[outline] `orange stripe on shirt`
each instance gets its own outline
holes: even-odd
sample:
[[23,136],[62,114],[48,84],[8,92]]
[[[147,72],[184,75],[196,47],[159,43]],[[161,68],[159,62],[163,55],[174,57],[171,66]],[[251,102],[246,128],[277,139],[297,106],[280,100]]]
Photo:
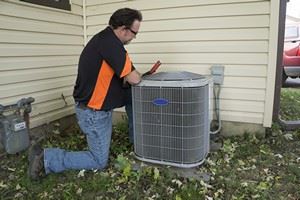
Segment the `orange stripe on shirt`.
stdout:
[[121,78],[127,75],[131,72],[132,67],[132,63],[130,59],[128,54],[126,52],[126,59],[122,72],[120,76]]
[[93,94],[90,100],[89,99],[88,107],[96,109],[101,109],[109,88],[111,80],[112,80],[114,73],[114,72],[110,66],[103,60],[100,71],[98,75],[96,84],[94,89]]

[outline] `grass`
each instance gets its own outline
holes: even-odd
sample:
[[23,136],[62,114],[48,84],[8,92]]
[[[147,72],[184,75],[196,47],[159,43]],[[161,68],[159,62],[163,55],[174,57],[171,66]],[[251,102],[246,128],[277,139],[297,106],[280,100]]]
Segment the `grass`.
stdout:
[[[114,127],[109,168],[103,171],[67,171],[62,173],[49,175],[38,182],[31,182],[26,175],[27,165],[27,152],[23,152],[17,155],[6,155],[0,159],[0,199],[113,199],[124,200],[145,199],[149,200],[156,199],[176,200],[195,199],[272,199],[293,200],[300,199],[300,131],[284,132],[275,124],[268,132],[265,138],[260,138],[254,134],[245,134],[244,136],[227,138],[223,140],[223,147],[217,152],[210,154],[204,164],[196,168],[198,172],[211,174],[210,180],[204,181],[180,177],[169,168],[165,166],[144,165],[140,168],[135,169],[135,160],[132,152],[134,147],[128,143],[126,123],[124,122]],[[87,143],[76,125],[61,133],[57,129],[49,135],[44,145],[48,147],[54,146],[74,150],[81,150],[86,149]],[[290,114],[299,116],[300,109],[296,110],[299,102],[295,99],[299,97],[294,91],[286,90],[282,96],[282,108],[291,110],[282,112],[287,117],[295,118]],[[292,100],[296,102],[294,110],[289,104]]]
[[300,93],[299,89],[295,88],[282,88],[281,93],[280,112],[281,118],[285,120],[300,120]]

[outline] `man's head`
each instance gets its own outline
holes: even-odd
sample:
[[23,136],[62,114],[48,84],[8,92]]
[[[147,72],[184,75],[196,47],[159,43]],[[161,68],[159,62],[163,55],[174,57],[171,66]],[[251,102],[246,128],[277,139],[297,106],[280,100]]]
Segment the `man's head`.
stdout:
[[123,8],[114,12],[110,18],[109,23],[109,24],[113,29],[118,38],[120,39],[123,44],[127,44],[134,38],[135,38],[139,30],[140,24],[142,20],[142,15],[140,11],[128,8]]

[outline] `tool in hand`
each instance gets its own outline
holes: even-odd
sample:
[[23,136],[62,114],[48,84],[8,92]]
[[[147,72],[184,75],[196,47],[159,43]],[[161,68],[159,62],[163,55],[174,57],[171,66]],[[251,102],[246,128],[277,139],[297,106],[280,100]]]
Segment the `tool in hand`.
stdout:
[[150,70],[143,74],[142,77],[149,75],[150,75],[156,72],[156,71],[159,67],[161,64],[162,63],[158,60],[153,66]]
[[[158,60],[152,67],[150,70],[143,74],[142,73],[142,77],[149,75],[150,75],[156,72],[156,71],[159,67],[161,64],[160,60],[159,62]],[[123,88],[130,88],[130,84],[127,82],[126,81],[123,85]]]

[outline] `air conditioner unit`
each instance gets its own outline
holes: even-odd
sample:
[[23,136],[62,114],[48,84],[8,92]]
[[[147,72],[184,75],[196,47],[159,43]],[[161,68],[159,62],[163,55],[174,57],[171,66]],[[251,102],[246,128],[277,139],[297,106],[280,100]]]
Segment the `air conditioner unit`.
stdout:
[[132,87],[133,114],[134,132],[134,151],[137,158],[143,161],[180,167],[187,168],[200,165],[205,159],[209,151],[209,128],[210,123],[209,116],[210,84],[212,83],[210,78],[198,74],[187,72],[161,72],[153,75],[144,77],[139,84]]

